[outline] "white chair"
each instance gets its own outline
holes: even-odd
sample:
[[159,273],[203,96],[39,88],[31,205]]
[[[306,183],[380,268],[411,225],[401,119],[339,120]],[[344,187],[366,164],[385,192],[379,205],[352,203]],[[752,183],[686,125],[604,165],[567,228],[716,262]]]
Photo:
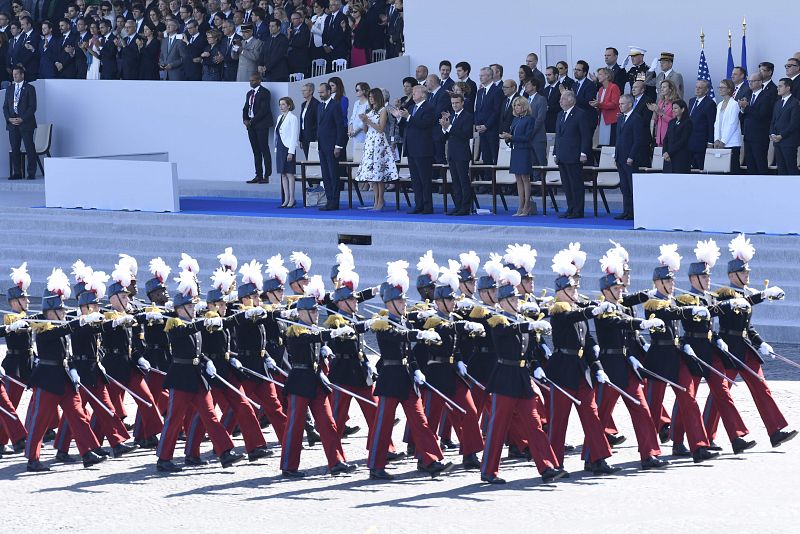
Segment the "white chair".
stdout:
[[337,72],[348,69],[347,68],[347,60],[343,59],[337,59],[332,61],[332,68],[333,72]]
[[506,212],[508,207],[505,199],[502,190],[498,190],[498,184],[502,185],[515,184],[516,180],[508,171],[510,161],[511,149],[507,147],[501,146],[497,158],[497,163],[493,165],[476,164],[471,168],[477,171],[482,169],[488,172],[490,177],[471,181],[472,187],[481,186],[491,186],[492,192],[492,209],[493,213],[497,213],[497,195],[499,194]]
[[304,73],[291,73],[289,77],[289,82],[292,82],[304,80]]
[[310,142],[308,156],[305,161],[299,161],[301,173],[301,187],[303,199],[303,206],[307,206],[306,202],[308,182],[320,182],[322,178],[321,168],[319,162],[318,142]]
[[372,63],[373,63],[386,60],[386,50],[384,49],[376,49],[372,51]]
[[585,187],[589,187],[592,189],[594,204],[595,216],[597,216],[597,197],[598,191],[600,195],[607,213],[611,213],[609,207],[604,191],[608,189],[618,189],[620,185],[619,175],[616,169],[615,152],[615,147],[611,146],[602,146],[601,151],[600,160],[597,167],[592,168],[594,173],[591,181],[585,182]]
[[704,162],[704,168],[702,172],[707,173],[719,173],[726,174],[731,172],[731,149],[718,149],[708,148],[706,150]]
[[472,163],[479,164],[481,163],[480,156],[480,134],[475,132],[471,141],[472,155]]
[[312,61],[312,77],[316,77],[325,75],[327,63],[325,59],[316,59]]
[[[50,123],[39,123],[34,132],[34,143],[37,165],[44,177],[44,171],[42,162],[40,156],[44,156],[51,157],[50,151],[52,143],[52,131],[53,125]],[[26,158],[26,153],[23,145],[21,148],[20,159],[20,168],[24,178],[26,170],[25,160]],[[9,151],[9,176],[13,173],[12,164],[11,151]]]

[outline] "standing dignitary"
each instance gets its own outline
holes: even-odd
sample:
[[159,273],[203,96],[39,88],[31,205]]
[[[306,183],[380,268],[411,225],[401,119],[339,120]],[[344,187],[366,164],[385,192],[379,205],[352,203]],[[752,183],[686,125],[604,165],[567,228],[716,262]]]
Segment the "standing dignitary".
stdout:
[[[178,27],[177,21],[169,20],[166,24],[166,30],[167,34],[162,42],[159,62],[161,70],[165,71],[165,79],[172,81],[180,81],[184,79],[183,66],[187,53],[185,41],[177,35]],[[104,61],[101,65],[105,65]]]
[[482,164],[491,165],[496,163],[499,146],[499,133],[503,95],[501,89],[492,82],[492,70],[489,66],[480,69],[479,78],[481,85],[477,92],[475,99],[475,111],[474,116],[475,130],[479,135],[481,158]]
[[418,85],[413,88],[412,96],[413,104],[409,109],[395,110],[396,115],[405,125],[404,145],[408,158],[415,203],[415,207],[408,212],[411,214],[433,214],[432,191],[432,169],[434,158],[433,128],[436,123],[436,117],[434,107],[426,100],[427,90],[424,86]]
[[764,91],[762,78],[759,72],[749,76],[748,82],[752,93],[747,97],[739,100],[739,106],[741,111],[744,140],[745,162],[748,174],[766,175],[769,171],[768,164],[768,155],[770,140],[770,132],[774,103]]
[[692,157],[692,167],[703,170],[706,148],[714,144],[714,126],[716,119],[717,107],[712,98],[708,97],[709,81],[705,80],[697,80],[695,87],[695,96],[688,102],[689,114],[693,127],[688,143],[688,147]]
[[450,215],[462,216],[471,214],[472,198],[472,188],[469,175],[469,164],[471,160],[471,154],[470,141],[473,137],[473,114],[464,109],[464,95],[454,94],[449,98],[453,112],[447,116],[442,117],[439,121],[447,146],[447,155],[452,183],[452,194],[455,208],[447,214]]
[[772,121],[770,129],[770,139],[773,143],[776,161],[779,175],[796,175],[800,174],[797,163],[797,154],[800,143],[800,103],[791,93],[792,81],[788,78],[783,78],[777,83],[778,100],[774,105]]
[[642,137],[641,118],[633,112],[633,96],[625,94],[619,98],[620,115],[616,125],[616,141],[615,158],[620,180],[620,187],[623,197],[623,212],[614,219],[632,220],[634,216],[633,203],[633,190],[632,175],[635,169],[645,164],[642,156],[645,146]]
[[251,90],[247,93],[242,113],[243,123],[247,131],[254,157],[255,175],[248,183],[268,183],[272,170],[272,161],[269,143],[269,133],[273,124],[273,118],[270,103],[270,91],[261,85],[261,77],[257,72],[250,76]]
[[309,27],[303,23],[303,19],[300,13],[296,12],[291,14],[291,26],[289,30],[288,49],[287,53],[288,69],[288,73],[301,73],[305,76],[310,75],[310,63],[311,59],[310,50],[310,40],[311,36]]
[[563,214],[559,215],[560,218],[579,219],[584,217],[584,187],[582,175],[582,167],[588,160],[591,149],[592,136],[584,112],[576,106],[575,94],[571,91],[565,91],[561,93],[560,102],[562,110],[557,119],[555,142],[553,154],[560,171],[561,178],[567,200],[568,210]]
[[37,165],[36,151],[34,141],[34,132],[37,126],[35,115],[37,107],[36,91],[34,87],[25,81],[25,69],[21,66],[15,66],[12,71],[13,83],[6,89],[3,110],[11,149],[12,171],[10,179],[14,180],[22,178],[21,171],[21,145],[24,144],[27,161],[27,173],[28,179],[33,179],[36,173]]
[[339,102],[332,97],[330,84],[324,82],[319,85],[318,94],[321,102],[318,108],[317,121],[317,133],[320,164],[327,201],[325,206],[320,207],[320,211],[331,211],[339,209],[340,186],[337,163],[339,157],[345,149],[347,142],[347,132],[343,115]]
[[261,59],[263,45],[263,41],[254,37],[252,24],[242,24],[241,31],[243,39],[239,53],[239,58],[236,81],[249,81],[251,76],[259,72],[259,63]]
[[287,82],[289,77],[289,67],[287,56],[289,46],[289,42],[286,36],[280,32],[280,21],[275,20],[271,20],[269,24],[269,36],[265,39],[263,47],[261,49],[261,55],[259,63],[259,70],[262,74],[265,81],[272,82]]
[[308,157],[309,148],[310,142],[317,142],[317,118],[319,111],[320,102],[314,96],[314,83],[305,83],[301,90],[301,94],[304,100],[301,105],[300,120],[300,135],[299,140],[307,159]]

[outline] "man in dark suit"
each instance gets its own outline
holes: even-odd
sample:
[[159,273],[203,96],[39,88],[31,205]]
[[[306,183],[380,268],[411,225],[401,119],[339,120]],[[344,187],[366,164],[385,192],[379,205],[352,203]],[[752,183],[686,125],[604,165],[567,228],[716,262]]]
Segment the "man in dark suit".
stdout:
[[347,132],[343,114],[339,103],[332,98],[330,85],[326,83],[320,83],[318,93],[321,102],[318,108],[317,121],[317,133],[320,164],[327,201],[326,205],[320,208],[321,211],[339,210],[340,185],[338,169],[338,159],[345,150],[347,142]]
[[19,21],[19,25],[21,32],[17,45],[16,55],[18,64],[22,65],[25,69],[26,80],[32,82],[38,79],[38,73],[40,57],[40,36],[33,27],[33,22],[31,18],[27,16],[22,16]]
[[765,175],[769,173],[768,162],[768,152],[770,140],[769,135],[774,105],[770,95],[764,92],[761,74],[757,73],[749,76],[749,85],[752,93],[749,97],[739,100],[740,111],[742,119],[744,138],[745,164],[747,168],[748,174],[759,175]]
[[744,99],[749,100],[752,93],[752,91],[749,86],[747,73],[743,67],[736,66],[732,71],[731,80],[734,84],[734,91],[733,96],[734,100],[738,102]]
[[499,147],[499,133],[502,98],[502,91],[492,83],[492,70],[489,66],[480,69],[479,79],[482,86],[477,91],[474,116],[475,129],[480,137],[480,144],[481,160],[483,164],[496,164]]
[[543,88],[546,84],[545,76],[538,68],[538,54],[532,52],[527,55],[526,60],[526,64],[531,70],[533,74],[533,77],[536,82],[536,86],[539,88]]
[[59,28],[61,32],[61,36],[57,40],[57,50],[55,66],[57,71],[56,77],[62,79],[73,79],[77,77],[77,68],[75,55],[77,47],[77,41],[78,37],[77,32],[72,30],[69,19],[64,18],[59,21]]
[[447,155],[452,185],[451,191],[455,207],[447,215],[462,216],[471,214],[473,193],[470,181],[469,170],[469,165],[471,158],[470,142],[473,137],[473,114],[468,111],[464,110],[464,97],[460,94],[454,94],[449,98],[453,112],[438,121],[447,143]]
[[269,145],[269,134],[273,124],[269,90],[261,86],[261,77],[258,73],[251,75],[250,82],[251,90],[247,93],[242,113],[243,123],[246,128],[254,157],[255,175],[248,183],[268,183],[272,170],[271,152]]
[[202,78],[202,59],[201,55],[208,44],[204,35],[199,32],[199,25],[196,20],[190,19],[186,24],[187,41],[186,46],[186,55],[183,68],[184,70],[184,79],[190,81],[200,81]]
[[796,99],[800,99],[800,60],[794,57],[790,57],[785,64],[786,75],[791,81],[791,95]]
[[[403,49],[403,40],[404,20],[402,14],[402,2],[390,4],[388,8],[388,17],[386,33],[387,37],[387,43],[386,47],[387,53],[387,59],[399,56]],[[400,9],[395,5],[399,4]]]
[[[428,103],[433,110],[434,115],[437,121],[446,113],[450,113],[451,109],[449,96],[446,90],[441,86],[439,77],[433,74],[428,76],[426,86],[429,92],[427,97]],[[443,134],[440,128],[434,128],[432,134],[434,146],[434,163],[439,164],[445,164],[445,146],[446,142]],[[434,174],[438,175],[438,168]]]
[[307,77],[310,73],[310,63],[311,59],[309,46],[311,37],[309,28],[303,21],[302,16],[296,12],[291,14],[291,26],[289,29],[289,36],[287,57],[289,73],[301,73]]
[[770,95],[773,103],[777,101],[779,98],[777,94],[777,89],[776,85],[772,80],[774,73],[774,64],[770,62],[761,62],[759,65],[759,72],[762,78],[764,93]]
[[469,95],[465,97],[465,108],[467,111],[474,112],[476,95],[477,95],[477,84],[470,78],[471,66],[468,62],[463,61],[456,64],[456,75],[459,81],[466,83],[470,90]]
[[76,48],[71,54],[75,60],[76,72],[75,79],[86,79],[88,67],[87,60],[84,50],[86,49],[91,38],[91,34],[88,30],[88,25],[86,19],[82,18],[79,18],[75,26],[76,26],[75,32],[77,33],[76,42]]
[[547,102],[547,112],[545,122],[545,129],[547,133],[555,133],[556,129],[556,123],[557,117],[561,110],[559,102],[560,98],[560,92],[558,89],[558,72],[555,66],[548,66],[545,71],[546,84],[540,90],[540,94],[546,98]]
[[238,51],[241,46],[241,37],[236,34],[234,25],[231,21],[227,20],[222,23],[223,37],[220,43],[220,47],[223,55],[223,81],[236,81],[239,61]]
[[708,96],[709,82],[705,80],[697,80],[695,86],[695,96],[689,102],[689,116],[692,121],[693,127],[688,147],[693,159],[693,167],[702,170],[704,166],[706,148],[714,142],[714,126],[716,118],[716,103]]
[[642,138],[641,117],[633,112],[633,106],[634,98],[630,95],[625,94],[620,97],[619,103],[620,109],[620,115],[617,125],[617,135],[615,153],[615,158],[620,179],[620,187],[623,198],[623,212],[614,219],[634,220],[632,175],[635,169],[642,165],[643,142]]
[[404,109],[395,111],[397,118],[406,123],[404,145],[408,159],[412,185],[415,199],[415,207],[408,212],[411,214],[433,214],[432,197],[432,167],[434,160],[433,138],[432,131],[438,124],[434,109],[426,100],[427,90],[424,86],[419,85],[414,87],[412,95],[413,105],[410,110]]
[[269,33],[268,24],[265,20],[266,16],[266,12],[261,7],[254,7],[252,11],[253,37],[264,41],[269,38]]
[[439,65],[439,71],[441,82],[441,86],[445,91],[450,92],[454,86],[455,82],[450,76],[452,69],[452,63],[448,60],[442,60]]
[[52,23],[48,21],[43,21],[41,25],[41,39],[39,43],[39,79],[52,79],[57,77],[57,70],[55,64],[56,63],[59,49],[57,42],[53,35]]
[[[121,79],[126,80],[135,80],[139,79],[140,56],[140,51],[135,38],[136,22],[133,20],[128,20],[125,24],[126,38],[117,38],[118,56],[118,60]],[[201,79],[198,76],[197,80]]]
[[274,19],[269,22],[270,37],[264,43],[262,47],[261,59],[259,63],[259,71],[263,71],[263,80],[269,82],[287,82],[289,77],[289,68],[287,58],[287,54],[289,46],[289,42],[286,36],[280,32],[280,22]]
[[577,219],[584,217],[584,187],[582,175],[582,167],[588,160],[591,149],[592,138],[587,121],[582,110],[577,108],[574,93],[565,90],[561,95],[560,100],[562,110],[557,119],[556,133],[554,147],[555,160],[559,168],[568,208],[566,212],[558,216],[562,218]]
[[36,125],[35,113],[37,105],[35,88],[25,81],[25,68],[20,66],[14,66],[12,72],[12,84],[6,89],[3,110],[11,148],[12,174],[10,179],[21,179],[21,144],[24,144],[27,160],[27,173],[28,179],[34,179],[37,167],[36,152],[34,141],[34,132]]
[[323,56],[328,62],[329,69],[332,69],[332,61],[338,59],[348,59],[352,45],[350,28],[346,16],[342,13],[340,0],[331,0],[329,6],[329,14],[325,21],[322,38],[323,44]]
[[501,89],[503,93],[503,98],[501,102],[500,126],[499,131],[501,133],[510,133],[511,129],[511,125],[514,119],[512,102],[516,95],[517,91],[517,85],[515,81],[510,79],[507,79],[502,81]]
[[584,117],[587,122],[591,135],[593,135],[598,123],[598,119],[597,110],[589,104],[597,98],[597,87],[595,83],[588,78],[589,66],[587,62],[583,60],[578,60],[574,68],[574,72],[575,78],[573,82],[571,90],[575,93],[576,102],[576,106],[584,112]]
[[319,108],[320,102],[314,96],[314,87],[313,83],[307,83],[302,86],[301,93],[305,101],[301,104],[300,119],[300,135],[299,137],[301,145],[306,156],[308,159],[309,146],[311,142],[317,141],[317,125]]
[[650,121],[652,114],[647,105],[652,103],[646,92],[646,86],[645,82],[641,80],[636,80],[632,86],[631,95],[634,99],[633,106],[633,113],[640,117],[639,123],[642,130],[641,134],[642,144],[642,166],[647,166],[651,164],[654,142],[652,132],[650,128]]
[[777,84],[777,91],[780,99],[774,105],[772,121],[770,128],[770,139],[774,144],[775,159],[777,163],[779,175],[799,175],[797,154],[800,143],[800,103],[791,93],[792,79],[783,77]]
[[[104,19],[99,22],[100,32],[102,36],[100,40],[102,46],[99,53],[100,59],[100,79],[107,80],[114,80],[119,79],[117,56],[118,49],[115,43],[116,38],[111,29],[111,24],[108,20]],[[177,27],[173,21],[169,23]]]
[[609,47],[605,49],[604,57],[606,66],[611,72],[611,80],[619,87],[621,95],[625,93],[625,87],[628,82],[628,74],[618,63],[619,51],[613,47]]

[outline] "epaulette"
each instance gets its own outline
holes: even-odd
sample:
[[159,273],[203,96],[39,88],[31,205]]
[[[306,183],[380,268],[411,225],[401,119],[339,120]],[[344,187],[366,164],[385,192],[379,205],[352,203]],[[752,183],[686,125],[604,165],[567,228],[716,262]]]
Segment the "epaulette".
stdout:
[[474,319],[481,319],[485,317],[491,313],[484,307],[479,305],[475,305],[472,309],[469,315],[469,318]]
[[302,299],[302,295],[291,295],[286,297],[287,304],[292,305],[294,305],[301,297]]
[[155,305],[151,305],[146,307],[144,311],[146,312],[153,313],[158,313],[162,312],[162,309]]
[[184,321],[176,317],[170,317],[167,321],[163,331],[168,332],[174,328],[179,327],[184,327],[185,325]]
[[380,309],[377,313],[376,311],[375,317],[384,317],[388,316],[388,310],[386,309]]
[[430,306],[427,301],[423,302],[420,302],[416,303],[411,307],[411,311],[426,311],[432,308]]
[[206,319],[215,318],[220,317],[219,313],[215,311],[209,310],[210,311],[206,311],[206,313],[202,316]]
[[742,295],[733,288],[726,287],[722,287],[715,292],[717,298],[721,300],[725,300],[739,297]]
[[550,309],[550,314],[553,315],[561,313],[565,313],[571,311],[573,307],[569,303],[565,302],[555,302]]
[[287,328],[286,333],[286,337],[298,337],[302,335],[311,333],[308,328],[295,325],[292,325]]
[[493,328],[499,326],[506,326],[510,324],[507,318],[501,315],[495,315],[488,320],[488,325]]
[[347,321],[342,315],[338,314],[332,314],[327,318],[323,324],[324,327],[329,328],[338,328],[349,325]]
[[668,308],[672,305],[669,300],[667,300],[656,298],[652,298],[643,304],[644,309],[649,312],[652,312]]
[[683,294],[676,297],[676,302],[682,306],[696,306],[700,305],[700,300],[698,296],[689,294]]
[[104,313],[104,318],[106,321],[113,320],[120,318],[123,315],[119,312],[115,311],[109,311]]
[[270,304],[262,304],[261,306],[267,313],[271,313],[275,312],[277,308],[276,305]]
[[35,322],[31,324],[32,331],[37,334],[49,331],[54,328],[51,322]]
[[9,313],[5,315],[4,320],[4,325],[8,326],[9,325],[17,321],[17,320],[21,320],[26,318],[26,312],[20,313]]
[[372,323],[371,330],[376,332],[381,331],[385,331],[390,329],[390,323],[386,320],[381,319]]
[[433,329],[442,324],[447,322],[445,320],[437,316],[432,316],[427,319],[424,324],[423,327],[424,330]]

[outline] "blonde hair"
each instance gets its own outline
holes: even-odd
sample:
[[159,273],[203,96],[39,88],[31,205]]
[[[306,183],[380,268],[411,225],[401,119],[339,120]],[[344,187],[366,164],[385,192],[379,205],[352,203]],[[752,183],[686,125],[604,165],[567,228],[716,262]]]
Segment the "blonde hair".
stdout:
[[[525,116],[529,115],[531,110],[529,101],[525,98],[521,96],[516,96],[512,101],[512,112],[514,116],[519,117]],[[524,109],[523,113],[519,115],[514,111],[513,112],[513,108],[517,103],[517,101],[521,103]]]
[[659,85],[659,89],[658,100],[660,101],[665,100],[661,93],[661,88],[663,84],[667,84],[669,88],[668,94],[665,101],[673,102],[679,99],[676,86],[671,80],[664,79]]

